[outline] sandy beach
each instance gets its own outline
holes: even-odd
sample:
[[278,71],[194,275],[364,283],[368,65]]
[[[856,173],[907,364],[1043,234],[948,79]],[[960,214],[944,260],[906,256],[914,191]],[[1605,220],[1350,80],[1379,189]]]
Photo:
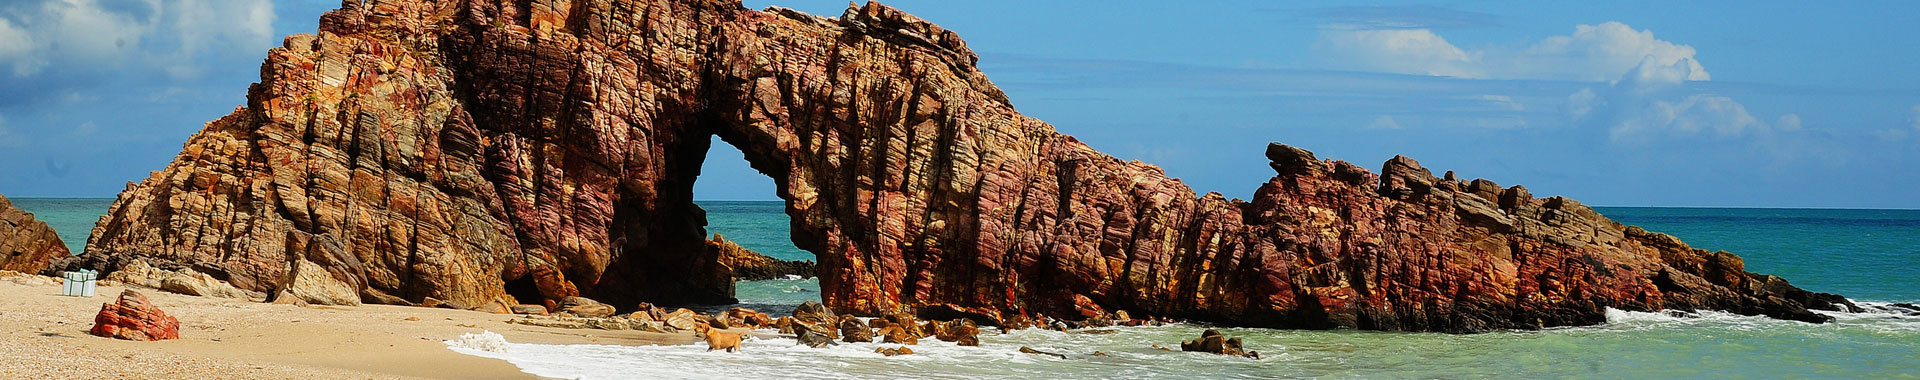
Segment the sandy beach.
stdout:
[[443,342],[466,333],[493,331],[516,343],[645,345],[691,343],[693,335],[618,331],[558,329],[504,323],[512,316],[457,310],[381,305],[349,307],[278,305],[219,298],[189,296],[138,288],[156,305],[181,321],[181,339],[151,342],[126,341],[88,335],[95,314],[125,288],[100,286],[95,297],[65,297],[56,278],[13,274],[0,280],[0,378],[217,378],[388,379],[431,378],[496,379],[535,378],[504,361],[465,355],[449,350]]

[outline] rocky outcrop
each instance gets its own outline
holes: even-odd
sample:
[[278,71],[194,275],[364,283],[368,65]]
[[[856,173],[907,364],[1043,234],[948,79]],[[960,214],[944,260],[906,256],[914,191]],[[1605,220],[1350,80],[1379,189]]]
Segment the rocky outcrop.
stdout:
[[[71,256],[70,252],[54,230],[35,218],[33,214],[14,207],[10,200],[0,195],[0,270],[12,271],[24,273],[43,273],[53,261]],[[52,275],[58,273],[46,273]]]
[[173,339],[179,338],[179,321],[150,303],[144,295],[134,290],[124,290],[114,303],[104,303],[101,310],[96,316],[94,325],[89,331],[91,335],[120,339],[140,341],[149,341]]
[[[110,271],[130,257],[195,269],[247,290],[274,292],[312,266],[368,302],[417,303],[429,297],[503,312],[505,298],[550,301],[584,295],[616,305],[731,302],[731,272],[707,245],[703,214],[690,195],[712,135],[740,149],[754,168],[772,177],[793,221],[794,244],[817,255],[823,301],[841,312],[867,316],[913,311],[931,319],[967,318],[996,323],[1127,310],[1147,319],[1173,317],[1268,327],[1456,331],[1590,324],[1604,320],[1604,309],[1707,308],[1809,321],[1824,320],[1807,307],[1849,308],[1844,299],[1796,289],[1778,278],[1747,273],[1735,255],[1695,250],[1668,236],[1620,225],[1567,198],[1534,199],[1524,188],[1435,177],[1411,159],[1395,158],[1377,175],[1346,162],[1319,160],[1306,150],[1275,144],[1266,155],[1277,173],[1247,202],[1196,192],[1152,165],[1107,156],[1018,111],[975,65],[978,58],[954,32],[881,4],[851,6],[837,18],[777,8],[754,12],[728,0],[349,1],[321,18],[319,34],[293,36],[271,51],[245,106],[207,125],[164,170],[124,191],[95,230],[81,265]],[[833,335],[831,320],[807,330]]]
[[1241,339],[1237,337],[1228,338],[1216,330],[1208,329],[1202,332],[1199,338],[1182,342],[1181,347],[1182,351],[1191,352],[1204,352],[1224,355],[1239,356],[1258,359],[1260,354],[1256,351],[1245,350]]
[[715,251],[720,262],[729,269],[732,277],[736,280],[751,281],[788,278],[792,276],[800,278],[810,278],[815,276],[815,265],[812,261],[789,260],[780,260],[742,247],[718,234],[708,241],[708,249]]
[[235,288],[228,284],[188,268],[182,268],[176,271],[163,270],[149,266],[142,260],[133,260],[118,270],[107,275],[103,280],[111,284],[146,287],[173,293],[198,296],[245,299],[257,298],[257,295]]

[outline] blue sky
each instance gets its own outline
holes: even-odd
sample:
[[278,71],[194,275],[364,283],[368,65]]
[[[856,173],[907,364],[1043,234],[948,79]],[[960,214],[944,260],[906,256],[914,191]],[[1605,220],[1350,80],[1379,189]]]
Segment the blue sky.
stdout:
[[[1739,4],[1644,2],[1379,3],[1360,7],[1343,2],[1161,2],[1123,5],[1089,1],[896,1],[893,5],[959,32],[981,56],[980,67],[1009,94],[1018,109],[1113,155],[1155,163],[1197,189],[1245,198],[1272,173],[1261,154],[1267,141],[1280,141],[1374,169],[1396,153],[1413,157],[1432,170],[1526,186],[1536,195],[1566,195],[1594,205],[1676,206],[1920,208],[1920,69],[1920,31],[1907,20],[1920,6],[1901,2],[1748,2]],[[339,4],[339,0],[22,0],[0,4],[0,119],[0,195],[108,197],[167,163],[190,134],[242,103],[246,85],[257,80],[259,60],[287,34],[313,32],[319,14]],[[773,199],[772,182],[747,169],[738,152],[718,144],[695,193],[702,199]],[[754,1],[753,9],[777,4],[828,16],[840,14],[846,1]]]

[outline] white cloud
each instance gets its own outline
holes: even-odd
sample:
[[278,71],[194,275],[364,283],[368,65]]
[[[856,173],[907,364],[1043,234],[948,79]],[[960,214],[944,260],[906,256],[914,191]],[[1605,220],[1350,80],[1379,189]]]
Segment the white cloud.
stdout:
[[1567,80],[1600,82],[1615,81],[1643,66],[1663,69],[1658,71],[1640,70],[1638,74],[1666,77],[1689,81],[1704,81],[1712,78],[1695,58],[1695,48],[1658,39],[1649,30],[1637,30],[1620,22],[1608,22],[1597,25],[1578,25],[1572,34],[1549,37],[1538,43],[1520,49],[1496,47],[1475,50],[1461,49],[1428,29],[1335,30],[1325,31],[1314,48],[1320,65],[1334,69],[1470,78]]
[[1724,137],[1739,136],[1754,128],[1764,128],[1765,125],[1752,116],[1743,105],[1728,97],[1712,95],[1695,94],[1676,101],[1662,100],[1652,100],[1643,107],[1631,110],[1613,125],[1609,132],[1616,140],[1631,138],[1637,135],[1665,132],[1681,135],[1694,135],[1709,133]]
[[1369,129],[1383,129],[1390,130],[1401,129],[1401,126],[1393,117],[1382,115],[1377,117],[1366,127]]
[[1509,96],[1497,95],[1481,95],[1479,99],[1486,101],[1499,108],[1512,111],[1524,111],[1526,106],[1515,101]]
[[16,26],[13,22],[6,18],[0,18],[0,62],[11,61],[23,58],[33,50],[34,42],[31,36],[25,31]]
[[1759,130],[1782,129],[1798,129],[1801,123],[1797,114],[1782,115],[1778,126],[1770,126],[1753,116],[1744,105],[1729,97],[1695,92],[1684,84],[1693,77],[1695,64],[1686,59],[1668,62],[1648,57],[1604,87],[1582,89],[1569,95],[1566,107],[1567,114],[1579,125],[1606,128],[1613,141],[1634,141],[1657,137],[1716,136],[1724,138],[1739,137]]
[[1789,113],[1781,116],[1774,126],[1778,129],[1784,131],[1793,131],[1801,129],[1801,118],[1796,114]]
[[1568,79],[1586,81],[1604,81],[1616,79],[1621,74],[1648,63],[1661,67],[1671,66],[1684,62],[1684,80],[1699,81],[1710,80],[1710,76],[1694,58],[1696,51],[1693,47],[1656,39],[1650,30],[1636,30],[1623,23],[1610,21],[1596,25],[1577,25],[1573,34],[1549,37],[1516,56],[1512,69],[1522,72],[1515,76],[1531,79]]
[[235,45],[236,49],[251,52],[271,47],[274,41],[271,26],[274,19],[273,4],[268,0],[155,0],[105,3],[95,0],[41,0],[31,4],[20,4],[0,12],[0,66],[10,67],[16,76],[32,76],[49,67],[118,67],[125,63],[154,66],[175,77],[196,76],[202,53]]
[[1323,35],[1323,40],[1314,47],[1319,55],[1337,58],[1348,65],[1345,69],[1422,75],[1476,78],[1484,77],[1484,73],[1476,71],[1477,57],[1453,45],[1440,36],[1427,29],[1388,29],[1384,30],[1350,30],[1330,32]]

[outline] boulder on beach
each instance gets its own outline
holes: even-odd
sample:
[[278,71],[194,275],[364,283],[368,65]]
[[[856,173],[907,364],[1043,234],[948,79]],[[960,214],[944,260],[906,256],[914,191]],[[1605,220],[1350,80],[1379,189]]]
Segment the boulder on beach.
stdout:
[[144,287],[178,294],[213,297],[243,299],[250,299],[252,295],[208,275],[185,267],[168,270],[152,267],[144,260],[135,259],[123,264],[120,270],[110,273],[102,280],[116,282],[123,285]]
[[666,325],[679,330],[692,330],[696,328],[696,325],[706,323],[699,314],[684,308],[679,308],[667,314],[661,319]]
[[726,311],[724,315],[727,320],[729,325],[735,326],[755,328],[765,328],[771,326],[773,319],[764,313],[751,309],[737,307]]
[[616,313],[616,309],[612,306],[584,297],[576,297],[565,297],[559,304],[561,312],[584,318],[601,318],[611,316]]
[[546,307],[541,305],[536,305],[523,304],[509,307],[513,314],[534,315],[549,315],[548,311]]
[[115,302],[103,304],[101,311],[95,316],[95,323],[88,333],[97,336],[128,340],[147,341],[174,339],[179,338],[180,321],[150,303],[145,294],[129,289],[122,292]]

